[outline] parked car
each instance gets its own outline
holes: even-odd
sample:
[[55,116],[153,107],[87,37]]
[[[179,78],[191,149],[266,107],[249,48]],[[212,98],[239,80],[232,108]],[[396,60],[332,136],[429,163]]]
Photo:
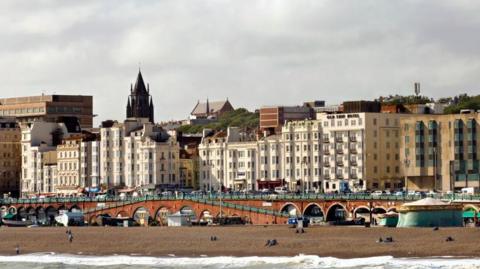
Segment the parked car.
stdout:
[[375,191],[370,194],[373,196],[382,196],[383,194],[383,192],[379,190]]

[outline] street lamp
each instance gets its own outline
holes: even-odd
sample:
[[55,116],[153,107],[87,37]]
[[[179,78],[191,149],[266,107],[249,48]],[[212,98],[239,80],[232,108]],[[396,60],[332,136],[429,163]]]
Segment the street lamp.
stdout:
[[433,148],[434,160],[434,191],[436,191],[437,187],[437,148],[435,147]]

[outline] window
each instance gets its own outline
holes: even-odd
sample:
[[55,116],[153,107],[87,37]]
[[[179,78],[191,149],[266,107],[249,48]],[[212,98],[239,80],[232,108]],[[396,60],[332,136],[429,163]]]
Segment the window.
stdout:
[[373,120],[373,125],[377,125],[377,119],[375,117]]

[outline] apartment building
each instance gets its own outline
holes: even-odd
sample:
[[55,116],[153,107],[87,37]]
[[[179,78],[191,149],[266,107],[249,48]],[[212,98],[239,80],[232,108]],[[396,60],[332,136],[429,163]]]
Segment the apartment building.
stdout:
[[104,123],[100,132],[101,136],[100,151],[100,185],[110,188],[133,187],[149,186],[153,188],[168,189],[181,187],[178,176],[179,162],[179,148],[178,143],[175,138],[170,136],[165,132],[160,127],[149,122],[148,118],[133,118],[125,120],[123,123],[114,122]]
[[[56,169],[56,160],[57,154],[56,150],[57,145],[61,144],[62,139],[69,137],[70,133],[64,123],[58,123],[38,121],[33,123],[21,124],[21,146],[22,162],[21,185],[21,196],[37,195],[43,193],[49,193],[54,192]],[[50,173],[45,173],[46,168]]]
[[94,144],[96,144],[98,138],[95,134],[84,132],[83,133],[71,136],[62,140],[61,144],[57,146],[57,175],[58,181],[56,182],[55,191],[58,193],[69,194],[73,192],[77,192],[78,188],[83,188],[89,186],[96,186],[92,180],[93,168],[98,168],[97,159],[93,162],[93,157],[98,157],[93,155],[92,149]]
[[10,195],[16,197],[19,195],[19,190],[21,167],[21,131],[19,126],[14,118],[0,118],[0,195]]
[[316,118],[322,122],[322,148],[324,188],[325,192],[340,191],[348,184],[348,188],[355,191],[366,190],[391,190],[403,188],[403,180],[400,168],[401,163],[399,154],[400,148],[400,123],[401,114],[376,113],[347,113],[343,114],[318,114]]
[[238,190],[243,189],[253,189],[272,188],[276,186],[284,186],[293,191],[341,192],[349,190],[353,191],[372,190],[394,190],[403,188],[404,180],[401,169],[400,150],[400,122],[401,114],[367,113],[355,113],[331,114],[319,113],[316,120],[289,121],[282,128],[280,133],[275,135],[266,134],[254,137],[239,133],[237,128],[229,128],[226,133],[222,132],[206,134],[199,147],[201,181],[204,187],[212,185],[215,190],[220,186]]
[[281,161],[283,168],[281,175],[285,180],[290,190],[314,190],[319,191],[323,189],[322,183],[322,152],[321,148],[322,126],[321,121],[317,120],[303,120],[301,121],[290,121],[283,127],[281,132],[282,138],[281,144],[283,155]]
[[93,100],[92,96],[71,95],[42,95],[40,96],[18,97],[0,99],[0,116],[16,117],[19,122],[26,123],[31,123],[35,121],[49,121],[56,122],[66,117],[77,117],[82,128],[92,128],[93,122]]
[[460,114],[440,115],[417,115],[401,118],[401,148],[400,157],[403,162],[402,169],[405,173],[408,189],[423,190],[429,190],[434,189],[440,191],[459,190],[465,187],[480,187],[480,165],[478,149],[480,113],[472,111],[466,111]]

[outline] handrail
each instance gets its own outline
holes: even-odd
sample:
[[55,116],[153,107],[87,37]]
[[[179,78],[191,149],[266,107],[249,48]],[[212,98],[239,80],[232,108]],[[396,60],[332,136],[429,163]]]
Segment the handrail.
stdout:
[[[222,200],[233,200],[237,201],[248,200],[288,201],[329,200],[368,200],[391,201],[413,201],[428,197],[444,200],[457,201],[480,201],[480,195],[450,194],[422,195],[383,195],[361,194],[318,194],[311,193],[307,194],[244,194],[240,195],[236,194],[221,194]],[[218,194],[203,194],[197,195],[187,194],[183,194],[173,195],[150,195],[146,196],[122,198],[123,197],[104,197],[100,198],[86,197],[60,197],[38,198],[6,198],[0,199],[0,206],[7,206],[13,204],[36,204],[69,203],[73,204],[78,203],[93,203],[132,202],[157,201],[162,200],[166,201],[183,200],[189,200],[201,202],[206,201],[214,201],[220,198]]]

